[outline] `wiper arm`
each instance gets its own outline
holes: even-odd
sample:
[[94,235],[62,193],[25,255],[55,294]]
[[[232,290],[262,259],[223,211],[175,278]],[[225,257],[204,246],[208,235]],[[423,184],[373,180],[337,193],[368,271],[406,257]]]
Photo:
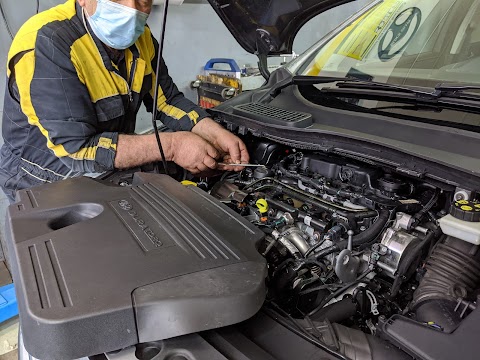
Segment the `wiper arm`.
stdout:
[[472,84],[449,84],[443,83],[438,85],[431,89],[425,90],[408,86],[391,84],[369,81],[345,81],[337,83],[337,88],[352,89],[358,89],[379,90],[414,94],[424,100],[432,99],[433,100],[443,97],[452,97],[465,99],[480,100],[480,94],[467,94],[463,91],[470,90],[480,90],[480,86]]
[[473,94],[455,93],[451,91],[443,91],[439,89],[433,89],[433,91],[425,91],[407,87],[379,83],[379,85],[362,82],[345,82],[341,83],[337,83],[337,86],[333,88],[322,88],[318,92],[335,97],[341,97],[365,99],[382,100],[420,105],[427,105],[464,111],[480,113],[480,95]]
[[423,90],[407,86],[391,84],[371,81],[363,81],[356,80],[350,81],[337,82],[337,88],[350,89],[383,90],[381,91],[399,92],[417,95],[423,97],[428,97],[437,98],[440,91],[435,89],[431,90]]
[[296,75],[279,82],[272,87],[268,93],[263,96],[259,101],[260,102],[266,101],[269,96],[270,100],[274,98],[280,94],[282,90],[288,87],[295,85],[313,85],[320,84],[337,82],[346,81],[355,81],[355,78],[345,77],[338,77],[316,76],[306,76]]
[[435,88],[436,90],[452,92],[462,92],[466,90],[480,90],[480,85],[468,84],[453,84],[444,83],[437,85]]
[[273,99],[281,93],[284,88],[296,85],[314,85],[330,83],[336,83],[338,88],[352,88],[359,89],[382,90],[400,92],[413,93],[420,96],[431,97],[437,97],[436,90],[432,91],[424,91],[405,86],[382,83],[381,82],[367,81],[353,77],[340,77],[318,76],[312,76],[296,75],[279,82],[272,87],[269,92],[262,97],[259,101],[260,102]]
[[436,86],[435,89],[441,93],[441,96],[447,96],[457,98],[475,100],[480,100],[480,94],[469,93],[465,93],[465,91],[472,90],[480,90],[480,85],[470,84],[447,84],[443,83]]

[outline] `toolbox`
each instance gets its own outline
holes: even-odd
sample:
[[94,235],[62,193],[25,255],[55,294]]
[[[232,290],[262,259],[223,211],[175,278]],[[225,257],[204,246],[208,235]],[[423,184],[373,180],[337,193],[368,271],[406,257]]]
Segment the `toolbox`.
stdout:
[[[197,76],[197,80],[191,86],[197,89],[198,99],[198,104],[204,108],[212,108],[229,99],[239,94],[242,90],[241,79],[240,81],[241,71],[234,59],[220,58],[209,59],[204,68],[204,73]],[[218,65],[223,65],[220,69]]]

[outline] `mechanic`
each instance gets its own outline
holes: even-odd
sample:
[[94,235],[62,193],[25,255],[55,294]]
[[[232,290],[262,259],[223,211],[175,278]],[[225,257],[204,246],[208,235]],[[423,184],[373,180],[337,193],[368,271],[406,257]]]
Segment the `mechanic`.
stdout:
[[14,201],[16,190],[82,175],[92,176],[113,169],[124,169],[159,161],[161,157],[154,134],[134,135],[136,115],[143,102],[149,112],[153,111],[153,98],[157,74],[159,77],[158,100],[158,119],[174,132],[160,133],[166,160],[174,162],[192,173],[198,173],[208,169],[239,170],[238,166],[218,166],[217,159],[227,163],[247,163],[249,158],[245,145],[241,140],[208,117],[208,113],[184,97],[173,82],[162,58],[160,72],[155,75],[158,45],[146,23],[152,7],[152,0],[68,0],[67,2],[31,17],[18,32],[10,48],[7,63],[7,87],[4,104],[3,129],[4,144],[0,152],[0,185],[10,201]]

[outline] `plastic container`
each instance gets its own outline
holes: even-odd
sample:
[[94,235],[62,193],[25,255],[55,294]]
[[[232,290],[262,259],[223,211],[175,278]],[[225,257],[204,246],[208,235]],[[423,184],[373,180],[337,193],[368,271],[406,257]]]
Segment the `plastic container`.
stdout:
[[442,230],[444,234],[452,236],[462,240],[476,245],[480,245],[480,222],[472,222],[461,220],[456,218],[451,215],[447,215],[439,219],[439,223]]
[[[241,76],[241,70],[235,61],[235,60],[227,58],[212,58],[205,64],[204,69],[205,75],[215,74],[218,75],[234,77],[240,80]],[[226,65],[224,69],[219,69],[217,65],[219,64]]]
[[18,315],[18,309],[16,296],[15,292],[14,283],[0,287],[0,323],[5,321],[17,315]]

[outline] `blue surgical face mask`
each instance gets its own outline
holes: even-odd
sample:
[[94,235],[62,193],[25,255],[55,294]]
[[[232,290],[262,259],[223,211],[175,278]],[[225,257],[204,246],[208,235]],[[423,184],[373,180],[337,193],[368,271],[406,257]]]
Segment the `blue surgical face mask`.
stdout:
[[93,15],[87,17],[90,26],[97,37],[106,45],[114,49],[122,50],[127,48],[134,44],[144,31],[148,16],[148,14],[139,11],[130,7],[113,2],[109,0],[97,0],[97,8]]

